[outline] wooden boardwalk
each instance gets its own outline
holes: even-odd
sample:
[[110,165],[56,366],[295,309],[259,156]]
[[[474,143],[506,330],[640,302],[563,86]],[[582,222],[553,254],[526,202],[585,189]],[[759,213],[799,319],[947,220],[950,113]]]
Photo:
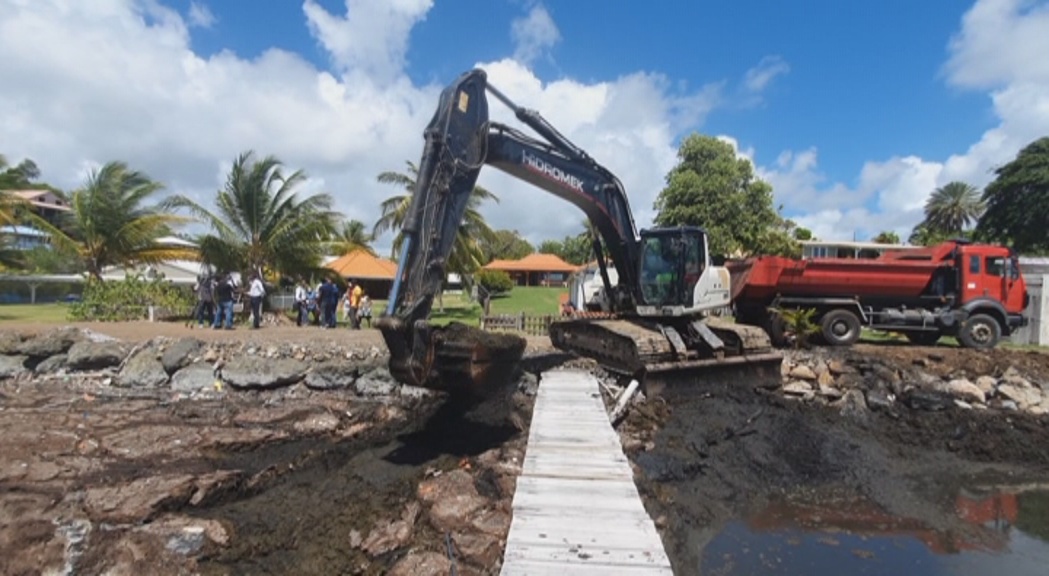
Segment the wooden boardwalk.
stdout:
[[518,478],[513,504],[513,515],[502,566],[501,575],[624,575],[673,574],[654,524],[642,505],[627,458],[605,412],[596,378],[586,372],[558,370],[543,373],[536,399],[522,473]]

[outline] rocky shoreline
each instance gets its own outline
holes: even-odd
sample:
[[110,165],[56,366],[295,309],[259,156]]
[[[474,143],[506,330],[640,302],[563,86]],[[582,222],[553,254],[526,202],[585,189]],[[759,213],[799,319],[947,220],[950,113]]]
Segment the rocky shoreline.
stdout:
[[[0,513],[11,520],[0,526],[0,573],[67,573],[151,574],[270,573],[445,574],[454,563],[459,574],[497,573],[510,521],[512,498],[528,435],[485,414],[462,414],[429,390],[400,386],[386,372],[386,352],[372,341],[347,342],[335,337],[310,343],[257,340],[237,334],[222,340],[158,337],[127,343],[90,330],[67,328],[30,334],[0,333],[0,430],[8,447],[0,455]],[[928,435],[905,438],[903,427],[939,426],[936,415],[951,414],[951,427],[980,416],[1001,423],[1012,415],[1043,424],[1025,432],[1016,420],[999,426],[1013,443],[999,455],[979,452],[987,460],[1038,458],[1022,441],[1045,436],[1049,400],[1049,356],[1038,352],[977,352],[948,348],[868,347],[787,351],[780,377],[752,388],[737,382],[712,394],[739,398],[741,406],[764,398],[822,426],[887,426],[884,436],[910,445],[927,441]],[[670,549],[682,530],[658,502],[680,474],[719,464],[695,453],[667,468],[660,431],[673,422],[666,402],[636,400],[619,432]],[[575,360],[533,341],[525,360],[511,407],[526,427],[540,371],[566,364],[593,370],[612,394],[617,382],[587,361]],[[779,431],[759,428],[753,437],[771,441]],[[942,438],[962,447],[977,440]]]

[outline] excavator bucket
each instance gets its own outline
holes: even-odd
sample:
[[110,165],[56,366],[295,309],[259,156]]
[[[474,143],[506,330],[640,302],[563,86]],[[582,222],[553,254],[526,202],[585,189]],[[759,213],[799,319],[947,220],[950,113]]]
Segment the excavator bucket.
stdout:
[[401,383],[444,392],[460,399],[482,401],[499,393],[512,383],[526,345],[526,339],[515,335],[489,332],[459,323],[451,323],[446,326],[436,326],[420,320],[410,327],[397,317],[382,317],[377,324],[390,352],[389,368],[392,375]]

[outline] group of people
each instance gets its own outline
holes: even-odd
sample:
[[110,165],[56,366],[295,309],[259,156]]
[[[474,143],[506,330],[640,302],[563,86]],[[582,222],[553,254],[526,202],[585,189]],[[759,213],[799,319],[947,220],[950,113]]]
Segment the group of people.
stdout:
[[360,329],[363,320],[370,328],[372,313],[371,300],[360,284],[349,281],[345,292],[341,291],[333,278],[324,277],[319,285],[312,287],[303,279],[296,285],[294,309],[296,313],[298,326],[310,323],[328,328],[335,328],[337,324],[337,312],[342,301],[343,320],[349,324],[352,329]]
[[195,308],[191,316],[202,329],[207,321],[213,329],[233,329],[233,313],[235,304],[243,294],[248,297],[252,314],[252,327],[257,330],[260,326],[263,299],[266,293],[264,285],[259,275],[254,272],[250,277],[247,290],[240,288],[230,273],[219,273],[214,275],[199,276],[194,288],[196,299]]

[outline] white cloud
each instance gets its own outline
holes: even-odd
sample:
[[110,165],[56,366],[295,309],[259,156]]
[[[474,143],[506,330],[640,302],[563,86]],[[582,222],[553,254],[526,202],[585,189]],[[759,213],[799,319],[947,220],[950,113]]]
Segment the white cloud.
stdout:
[[[167,184],[169,192],[187,193],[207,202],[223,181],[232,159],[245,150],[276,155],[291,168],[302,168],[312,177],[305,190],[332,192],[338,211],[371,224],[379,217],[378,203],[396,191],[374,181],[380,171],[404,169],[404,160],[419,161],[423,129],[433,112],[440,86],[412,84],[403,71],[411,26],[425,18],[430,1],[348,1],[344,15],[333,15],[311,0],[303,4],[304,22],[335,62],[335,73],[322,70],[295,54],[273,48],[250,60],[225,51],[206,58],[192,51],[186,19],[152,0],[97,0],[90,2],[0,0],[0,74],[6,85],[0,92],[0,149],[9,159],[34,158],[48,181],[70,190],[83,182],[86,169],[119,159]],[[659,74],[636,73],[594,84],[565,79],[543,82],[522,62],[508,59],[478,64],[487,69],[493,82],[521,105],[539,110],[557,127],[620,177],[629,193],[640,227],[651,223],[653,201],[676,157],[675,136],[704,118],[719,101],[720,87],[715,84],[684,92]],[[502,203],[482,208],[493,227],[519,229],[532,243],[579,232],[584,215],[562,201],[491,169],[482,172],[481,182],[502,197]],[[502,121],[517,123],[493,101],[493,113]]]
[[789,64],[779,56],[766,56],[754,67],[746,71],[744,75],[743,84],[744,88],[749,92],[758,93],[764,91],[773,80],[778,76],[789,73],[790,68]]
[[403,72],[411,28],[423,19],[432,6],[432,0],[393,0],[385,1],[363,0],[345,0],[346,13],[342,16],[332,14],[313,0],[305,0],[303,7],[311,31],[324,49],[328,51],[336,67],[343,73],[353,73],[384,83],[397,78]]
[[[1049,2],[1026,0],[978,0],[962,19],[961,29],[949,42],[950,55],[944,67],[947,82],[959,88],[988,90],[992,108],[999,122],[966,149],[941,160],[905,155],[865,163],[854,186],[828,181],[819,171],[814,151],[785,152],[774,166],[763,168],[760,173],[774,185],[778,200],[786,205],[786,213],[824,239],[868,238],[883,230],[894,230],[905,239],[914,225],[922,220],[924,202],[934,189],[956,179],[982,188],[994,178],[993,169],[1013,159],[1019,150],[1032,141],[1049,133],[1049,59],[1040,56],[1049,52]],[[800,164],[791,160],[811,152],[812,156]]]
[[525,64],[529,64],[560,41],[561,37],[557,26],[550,14],[542,4],[537,4],[531,8],[525,17],[516,19],[511,23],[511,34],[515,47],[514,58]]
[[189,24],[194,27],[209,28],[216,22],[216,18],[210,10],[205,4],[195,1],[191,1],[188,13]]

